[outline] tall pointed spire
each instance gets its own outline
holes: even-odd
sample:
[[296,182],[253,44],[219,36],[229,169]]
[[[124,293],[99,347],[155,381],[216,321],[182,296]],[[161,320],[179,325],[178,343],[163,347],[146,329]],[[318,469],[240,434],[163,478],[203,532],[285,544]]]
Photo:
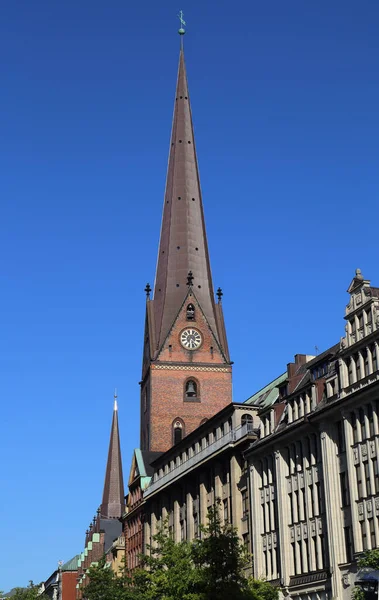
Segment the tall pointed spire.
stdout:
[[114,399],[114,405],[108,456],[105,479],[102,502],[100,512],[102,518],[113,518],[117,519],[122,516],[124,509],[124,489],[122,467],[118,420],[117,394],[115,390]]
[[155,282],[154,300],[155,339],[158,350],[161,347],[188,291],[186,283],[189,270],[193,272],[193,289],[208,322],[215,336],[219,340],[213,288],[204,218],[197,158],[184,55],[183,44],[181,45],[172,130],[160,241]]

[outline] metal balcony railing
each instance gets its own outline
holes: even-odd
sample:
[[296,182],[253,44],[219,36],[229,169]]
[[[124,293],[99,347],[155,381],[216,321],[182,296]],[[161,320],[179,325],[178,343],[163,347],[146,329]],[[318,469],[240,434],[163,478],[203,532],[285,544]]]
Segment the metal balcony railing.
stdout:
[[148,487],[144,493],[144,497],[148,496],[156,490],[170,482],[174,479],[181,476],[186,472],[201,462],[207,459],[221,449],[238,441],[249,434],[253,434],[254,432],[253,423],[247,423],[237,428],[231,430],[215,441],[209,444],[194,455],[173,468],[155,481],[152,479]]

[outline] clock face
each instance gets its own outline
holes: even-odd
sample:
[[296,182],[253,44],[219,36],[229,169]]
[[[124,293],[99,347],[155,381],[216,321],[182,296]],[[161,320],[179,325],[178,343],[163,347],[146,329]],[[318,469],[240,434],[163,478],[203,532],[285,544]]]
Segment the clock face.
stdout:
[[180,341],[183,347],[189,350],[194,350],[200,347],[202,341],[202,337],[199,331],[195,329],[191,328],[187,328],[181,332],[180,337]]

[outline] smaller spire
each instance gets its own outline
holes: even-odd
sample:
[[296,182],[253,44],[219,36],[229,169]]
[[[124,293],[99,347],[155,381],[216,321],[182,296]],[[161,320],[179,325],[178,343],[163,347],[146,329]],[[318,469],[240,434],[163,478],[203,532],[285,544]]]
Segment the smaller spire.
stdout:
[[114,393],[114,411],[117,411],[118,410],[117,397],[118,399],[117,392],[117,388],[115,388]]
[[218,298],[218,302],[221,303],[223,294],[222,289],[219,287],[217,290],[216,294]]
[[144,291],[145,291],[147,298],[148,299],[150,299],[151,287],[149,283],[147,283]]

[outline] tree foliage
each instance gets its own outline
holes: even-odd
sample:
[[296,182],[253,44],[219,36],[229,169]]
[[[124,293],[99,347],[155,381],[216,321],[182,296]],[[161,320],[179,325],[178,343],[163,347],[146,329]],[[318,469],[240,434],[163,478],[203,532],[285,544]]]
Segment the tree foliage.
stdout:
[[372,550],[365,552],[362,557],[358,560],[358,567],[360,568],[369,567],[374,569],[379,570],[379,550]]
[[123,567],[117,575],[103,562],[88,571],[89,583],[85,588],[84,597],[89,600],[232,600],[278,600],[278,589],[267,582],[245,577],[244,570],[250,560],[234,528],[222,526],[219,515],[219,502],[216,506],[209,510],[207,527],[202,527],[201,539],[197,539],[191,542],[185,541],[175,543],[165,522],[154,538],[148,554],[141,557],[142,568],[135,571],[130,575]]
[[29,584],[26,588],[17,587],[12,590],[12,597],[11,595],[12,600],[38,600],[48,600],[48,596],[44,594],[40,594],[41,584],[36,584],[30,579]]

